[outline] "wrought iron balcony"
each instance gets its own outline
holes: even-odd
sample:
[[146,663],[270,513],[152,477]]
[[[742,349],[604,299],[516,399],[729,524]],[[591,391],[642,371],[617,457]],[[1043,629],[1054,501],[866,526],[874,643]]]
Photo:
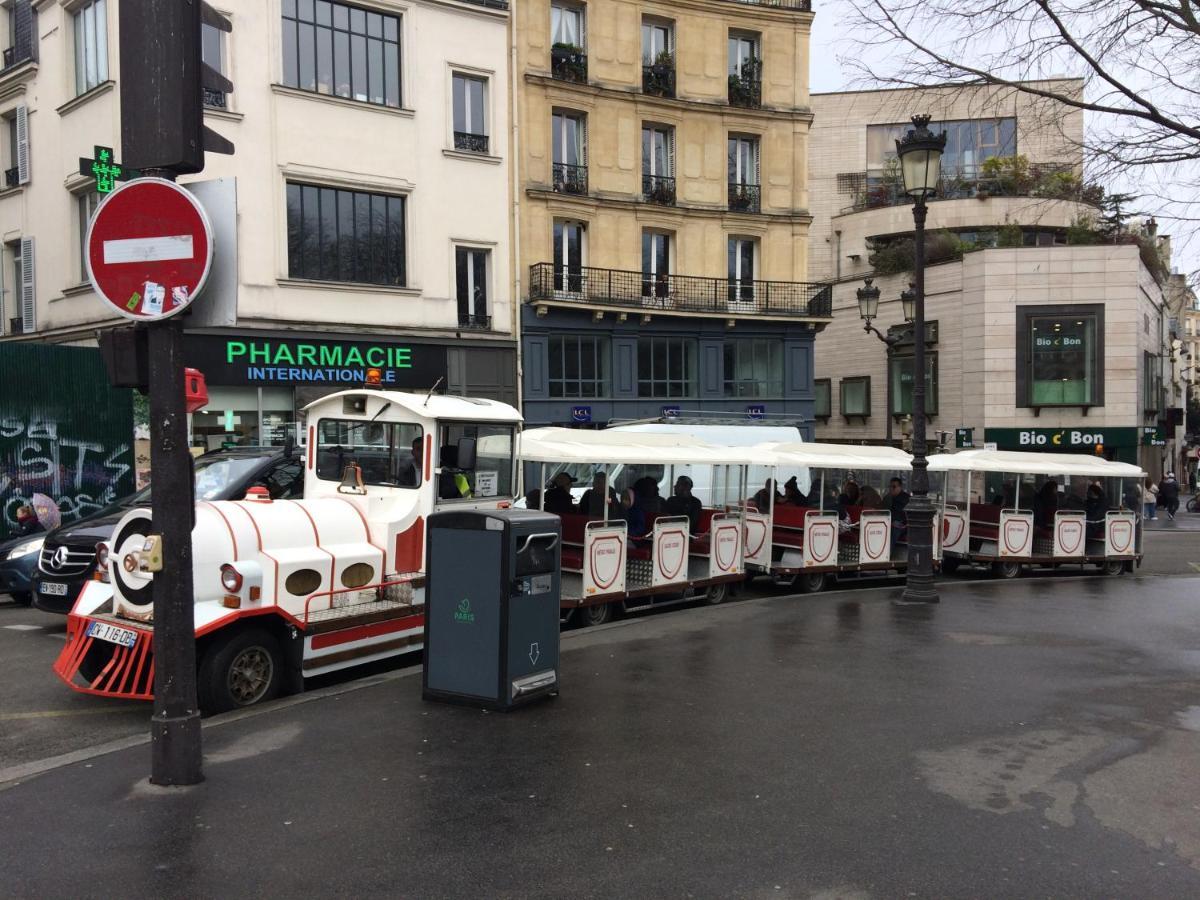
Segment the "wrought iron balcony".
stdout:
[[761,104],[761,78],[744,73],[740,75],[728,75],[728,101],[730,105],[746,108],[759,108]]
[[489,136],[485,134],[476,134],[455,131],[454,134],[454,145],[456,150],[485,154],[489,153]]
[[675,177],[647,174],[642,175],[642,192],[646,201],[666,206],[674,206],[676,201]]
[[732,0],[732,2],[742,3],[748,5],[788,9],[796,11],[808,12],[812,12],[812,0]]
[[832,288],[829,284],[750,280],[679,275],[652,276],[641,272],[584,267],[565,267],[552,263],[539,263],[530,267],[529,303],[548,302],[629,309],[645,312],[662,311],[730,316],[831,318],[832,314]]
[[461,311],[459,313],[459,328],[465,330],[491,330],[492,317],[487,315],[481,315],[465,313]]
[[5,184],[8,188],[19,186],[19,168],[14,167],[9,169],[5,170]]
[[205,87],[206,88],[202,88],[203,94],[203,105],[210,108],[219,109],[227,109],[227,101],[225,92]]
[[643,64],[643,92],[651,95],[671,98],[675,98],[675,67],[673,62],[669,63]]
[[753,213],[761,212],[761,186],[757,184],[750,184],[731,181],[728,185],[728,207],[730,211]]
[[555,44],[551,50],[551,72],[553,78],[570,82],[587,83],[587,56],[583,49],[573,45],[563,44]]
[[553,190],[562,193],[585,195],[588,191],[588,175],[587,166],[571,165],[560,163],[553,163]]

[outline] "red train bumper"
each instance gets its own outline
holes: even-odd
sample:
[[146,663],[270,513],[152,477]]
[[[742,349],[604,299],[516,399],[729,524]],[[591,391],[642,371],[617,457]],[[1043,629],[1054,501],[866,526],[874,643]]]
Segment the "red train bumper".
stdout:
[[[132,646],[125,646],[90,635],[89,630],[94,622],[103,621],[90,617],[69,615],[67,627],[67,642],[53,667],[54,672],[72,689],[80,692],[124,699],[149,700],[153,699],[154,667],[152,631],[121,621],[117,627],[136,636]],[[118,625],[117,621],[104,620],[104,624]]]

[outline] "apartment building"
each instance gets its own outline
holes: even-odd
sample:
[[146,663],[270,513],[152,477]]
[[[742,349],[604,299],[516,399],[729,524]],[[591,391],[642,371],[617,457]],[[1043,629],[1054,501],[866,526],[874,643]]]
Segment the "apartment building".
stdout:
[[813,119],[808,96],[808,41],[813,16],[809,0],[761,2],[722,0],[529,0],[514,10],[516,129],[518,236],[514,249],[521,300],[524,412],[529,423],[580,424],[698,411],[756,418],[782,416],[804,422],[810,436],[813,410],[812,355],[814,337],[830,320],[829,289],[809,282],[808,132]]
[[[206,123],[237,146],[233,156],[208,155],[205,172],[180,181],[196,191],[214,222],[217,256],[209,285],[185,320],[186,359],[207,375],[211,403],[192,420],[197,445],[271,441],[311,398],[355,383],[366,366],[380,366],[388,383],[407,390],[433,388],[516,401],[516,345],[510,246],[508,10],[504,0],[362,0],[222,0],[214,4],[233,21],[233,33],[205,30],[204,58],[234,81],[233,94],[206,92]],[[59,2],[12,0],[0,83],[0,125],[9,131],[0,148],[7,179],[0,195],[4,339],[90,344],[97,329],[116,325],[90,291],[81,248],[89,218],[99,200],[92,177],[79,174],[81,158],[91,158],[95,146],[111,147],[120,161],[118,0]]]
[[[928,205],[926,281],[928,433],[947,447],[990,444],[1002,449],[1086,452],[1141,464],[1157,475],[1177,456],[1168,434],[1173,415],[1163,380],[1169,366],[1169,314],[1164,293],[1170,246],[1150,226],[1134,223],[1107,229],[1102,220],[1104,190],[1084,180],[1081,146],[1084,126],[1081,112],[1007,89],[961,87],[814,94],[811,144],[813,209],[810,243],[811,272],[833,282],[833,320],[815,344],[817,439],[899,443],[911,427],[914,342],[899,299],[913,277],[912,203],[903,194],[894,147],[913,114],[928,113],[947,136],[940,190]],[[863,329],[856,295],[868,276],[882,292],[874,333]],[[1082,91],[1082,82],[1065,82],[1056,88]]]

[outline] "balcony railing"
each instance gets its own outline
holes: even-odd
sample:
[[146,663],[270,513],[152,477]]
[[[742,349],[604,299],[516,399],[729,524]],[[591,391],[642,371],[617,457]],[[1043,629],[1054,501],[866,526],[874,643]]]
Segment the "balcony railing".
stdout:
[[751,280],[678,275],[649,275],[641,272],[583,267],[564,267],[551,263],[540,263],[530,267],[530,302],[552,301],[635,309],[646,312],[657,310],[685,313],[705,313],[725,316],[740,315],[825,318],[832,317],[832,287],[827,284]]
[[730,211],[752,213],[760,213],[761,205],[761,186],[757,184],[750,184],[731,181],[728,185],[728,207]]
[[811,0],[732,0],[732,2],[738,2],[748,5],[777,8],[789,9],[797,11],[812,12],[812,4]]
[[675,177],[647,174],[642,175],[642,192],[646,201],[666,206],[674,206],[676,201],[675,182]]
[[202,90],[203,105],[207,107],[222,110],[227,108],[227,101],[225,92],[205,87]]
[[587,54],[580,48],[572,45],[558,44],[551,48],[551,69],[552,77],[559,80],[580,83],[587,83]]
[[454,145],[456,150],[484,154],[489,153],[489,136],[485,134],[475,134],[455,131],[454,134]]
[[761,78],[745,73],[741,75],[728,75],[728,101],[730,105],[746,108],[759,108],[761,104]]
[[[929,198],[931,202],[942,200],[977,199],[983,200],[993,197],[1030,197],[1069,200],[1098,206],[1103,198],[1103,191],[1099,186],[1086,183],[1077,178],[1070,164],[1047,163],[1030,167],[1029,176],[1019,181],[1005,176],[992,178],[945,171],[939,181],[935,195]],[[841,183],[866,185],[857,190],[854,204],[840,209],[842,214],[889,207],[911,205],[913,201],[898,180],[877,179],[872,182],[865,173],[843,173],[838,176]]]
[[651,95],[671,98],[675,98],[675,67],[673,63],[643,64],[643,92]]
[[588,177],[587,166],[571,165],[560,163],[553,163],[553,190],[562,193],[584,195],[588,193]]
[[9,169],[5,170],[5,186],[11,188],[19,185],[19,168],[14,167]]
[[460,311],[459,316],[459,328],[466,330],[491,330],[492,317],[487,315],[481,315],[464,313]]

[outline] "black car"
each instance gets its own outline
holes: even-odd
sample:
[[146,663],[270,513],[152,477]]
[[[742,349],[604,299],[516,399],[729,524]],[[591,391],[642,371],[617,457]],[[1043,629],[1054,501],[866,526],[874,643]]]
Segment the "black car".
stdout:
[[28,606],[32,601],[32,589],[31,580],[37,569],[39,554],[46,534],[42,533],[15,537],[0,543],[0,594],[8,593],[20,605]]
[[[45,536],[32,582],[33,603],[39,610],[65,615],[69,612],[85,582],[92,577],[97,544],[110,538],[119,520],[131,509],[150,506],[152,486],[142,490],[97,513],[56,529]],[[265,486],[273,499],[300,499],[303,495],[304,464],[292,449],[266,448],[239,448],[205,453],[195,460],[196,500],[220,500],[241,499],[249,488],[256,485]]]

